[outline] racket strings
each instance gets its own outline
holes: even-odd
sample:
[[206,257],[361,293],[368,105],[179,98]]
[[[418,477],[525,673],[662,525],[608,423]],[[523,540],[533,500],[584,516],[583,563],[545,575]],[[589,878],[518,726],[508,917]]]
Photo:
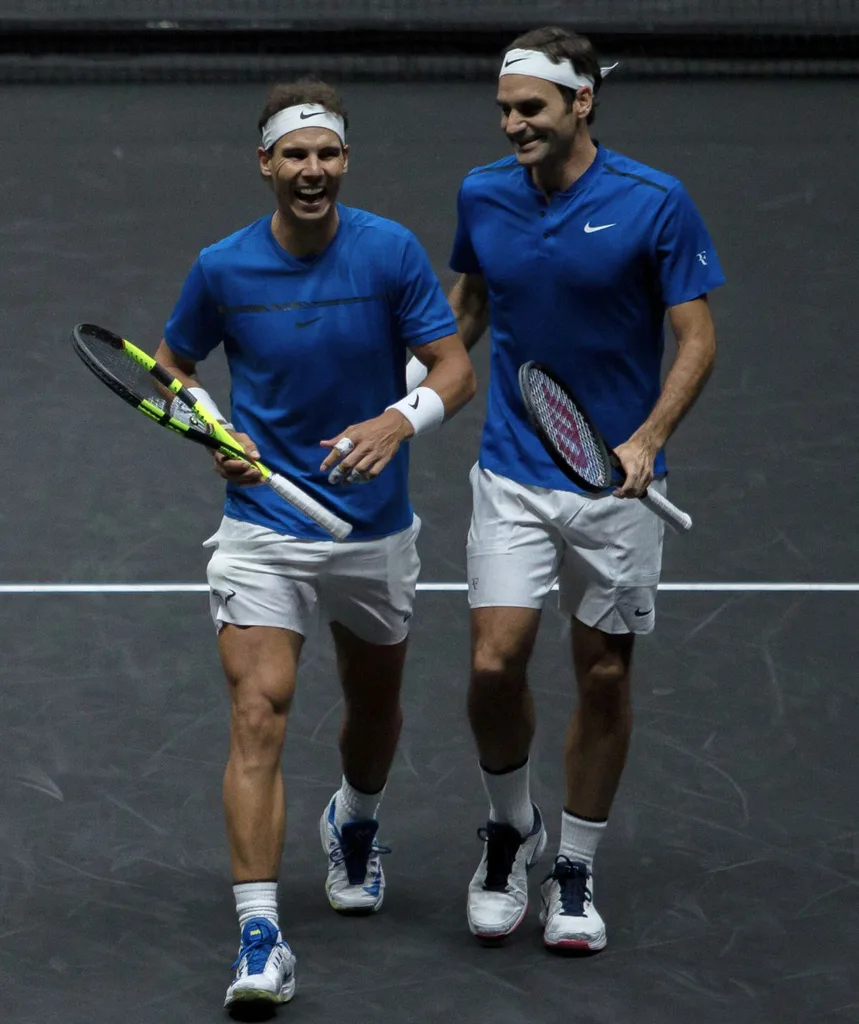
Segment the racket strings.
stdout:
[[597,487],[608,487],[611,482],[611,471],[604,461],[601,449],[588,424],[577,407],[555,381],[537,372],[532,383],[532,394],[537,415],[552,444],[573,469],[589,483]]
[[[146,402],[162,413],[168,413],[174,418],[193,428],[197,427],[198,423],[189,406],[165,387],[157,382],[147,368],[137,361],[123,348],[119,348],[90,334],[86,340],[89,348],[103,370],[136,398],[138,402]],[[201,433],[205,431],[200,424]]]

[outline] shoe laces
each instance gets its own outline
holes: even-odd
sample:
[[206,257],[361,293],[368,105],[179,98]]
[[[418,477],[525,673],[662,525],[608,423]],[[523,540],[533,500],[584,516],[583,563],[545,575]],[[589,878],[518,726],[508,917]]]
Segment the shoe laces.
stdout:
[[329,851],[329,859],[333,865],[338,866],[342,864],[345,868],[350,885],[362,885],[365,880],[370,857],[390,854],[391,848],[377,843],[376,838],[378,830],[378,822],[374,820],[345,822],[341,829],[333,828],[339,843]]
[[247,974],[252,975],[261,974],[264,970],[271,952],[277,944],[277,934],[272,925],[268,921],[260,922],[254,921],[248,923],[242,933],[242,942],[238,957],[233,966],[233,970],[238,970],[242,960],[246,958]]
[[487,891],[503,892],[507,889],[515,858],[524,840],[517,828],[507,823],[498,823],[490,821],[487,826],[478,829],[477,836],[487,844],[487,856],[486,877],[482,888]]
[[552,873],[544,881],[555,880],[559,887],[559,899],[561,906],[561,913],[568,916],[585,916],[585,904],[592,902],[592,894],[587,884],[589,876],[587,866],[583,862],[575,861],[564,855],[559,855],[556,859]]

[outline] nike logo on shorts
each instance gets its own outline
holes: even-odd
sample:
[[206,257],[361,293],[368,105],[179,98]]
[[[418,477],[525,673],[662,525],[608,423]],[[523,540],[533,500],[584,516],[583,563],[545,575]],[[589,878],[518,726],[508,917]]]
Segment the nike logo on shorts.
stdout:
[[640,610],[641,609],[636,609],[634,613],[636,617],[644,617],[650,614],[653,610],[652,608],[644,611]]

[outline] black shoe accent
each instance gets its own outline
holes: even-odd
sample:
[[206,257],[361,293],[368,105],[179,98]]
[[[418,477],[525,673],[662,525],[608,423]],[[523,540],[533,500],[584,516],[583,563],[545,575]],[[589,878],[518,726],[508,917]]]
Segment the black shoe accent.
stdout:
[[587,867],[583,862],[572,861],[564,855],[560,855],[556,859],[553,871],[544,881],[553,880],[558,882],[560,889],[560,899],[563,915],[572,916],[585,916],[585,903],[592,903],[592,895],[587,885],[589,875]]
[[485,828],[478,829],[478,836],[487,843],[487,862],[486,879],[483,886],[484,891],[502,892],[506,891],[515,858],[524,840],[518,829],[509,824],[489,821]]

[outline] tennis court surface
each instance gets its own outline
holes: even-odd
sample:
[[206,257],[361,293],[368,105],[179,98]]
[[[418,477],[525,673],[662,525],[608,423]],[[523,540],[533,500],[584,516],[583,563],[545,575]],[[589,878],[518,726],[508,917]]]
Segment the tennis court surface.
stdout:
[[[298,956],[298,994],[276,1017],[299,1021],[632,1024],[859,1020],[859,849],[856,685],[859,552],[851,515],[859,500],[855,292],[859,83],[852,64],[859,3],[817,4],[824,27],[760,0],[756,27],[795,18],[761,39],[758,59],[771,62],[779,39],[790,58],[777,74],[738,75],[736,63],[755,58],[752,32],[731,4],[720,5],[739,40],[719,70],[683,64],[665,40],[688,31],[690,21],[660,26],[658,74],[647,74],[647,39],[635,35],[649,5],[628,2],[603,32],[626,60],[603,89],[594,135],[603,143],[681,177],[707,221],[730,283],[712,299],[720,347],[716,375],[669,447],[672,495],[696,520],[689,536],[668,538],[656,633],[639,644],[635,669],[636,727],[629,764],[596,868],[596,900],[610,931],[607,951],[589,959],[555,958],[542,948],[536,892],[550,858],[533,871],[530,917],[502,949],[477,946],[465,924],[465,891],[480,854],[485,805],[464,706],[469,651],[464,548],[470,509],[467,473],[477,451],[488,369],[487,339],[474,352],[481,392],[455,422],[413,446],[413,503],[422,520],[422,576],[405,687],[403,739],[380,815],[388,888],[383,911],[370,919],[341,919],[327,905],[317,819],[339,780],[337,745],[340,705],[331,645],[321,629],[306,647],[284,758],[290,813],[280,897],[282,930]],[[255,169],[255,127],[267,80],[288,75],[297,62],[217,53],[183,74],[181,57],[27,55],[21,49],[0,62],[0,129],[4,145],[3,273],[5,370],[0,389],[8,451],[2,516],[0,742],[0,991],[8,1024],[89,1024],[98,1019],[195,1024],[217,1020],[238,943],[219,797],[227,740],[227,705],[206,605],[203,540],[218,526],[221,488],[207,457],[132,414],[83,369],[67,340],[75,321],[104,323],[151,352],[197,250],[264,213],[271,200]],[[458,184],[468,168],[503,155],[491,80],[477,51],[457,79],[395,72],[392,54],[370,75],[352,53],[339,64],[351,125],[351,164],[342,200],[403,222],[419,235],[445,287]],[[531,674],[540,719],[532,771],[535,797],[558,841],[563,724],[574,701],[567,625],[553,606],[546,612]],[[201,367],[213,395],[226,398],[224,366]],[[365,30],[387,5],[354,4]],[[784,40],[808,40],[809,67]],[[481,38],[485,41],[510,26],[500,13]],[[536,22],[558,20],[544,3]],[[0,2],[0,21],[21,13]]]

